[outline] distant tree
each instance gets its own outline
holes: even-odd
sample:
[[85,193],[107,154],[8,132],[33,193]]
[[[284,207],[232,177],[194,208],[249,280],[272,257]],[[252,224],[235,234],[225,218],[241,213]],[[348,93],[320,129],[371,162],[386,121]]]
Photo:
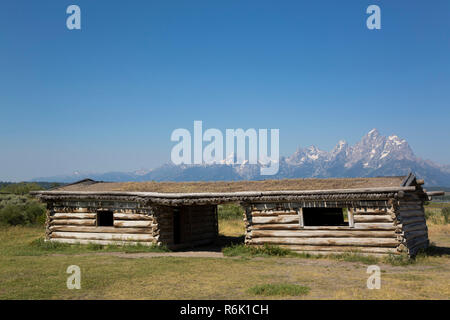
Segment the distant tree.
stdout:
[[39,184],[35,183],[32,183],[22,182],[20,183],[12,183],[2,187],[0,190],[0,193],[10,193],[18,195],[25,195],[32,191],[35,191],[43,189],[42,188]]

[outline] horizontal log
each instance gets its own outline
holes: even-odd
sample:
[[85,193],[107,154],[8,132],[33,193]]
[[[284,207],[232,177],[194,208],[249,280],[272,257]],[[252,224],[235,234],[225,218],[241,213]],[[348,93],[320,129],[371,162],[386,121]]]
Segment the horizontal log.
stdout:
[[427,237],[428,231],[424,229],[420,230],[408,232],[405,232],[404,237],[405,238],[407,242],[411,240],[419,237],[423,237],[423,236]]
[[254,244],[287,244],[310,245],[317,245],[356,246],[388,247],[396,247],[399,243],[398,241],[392,238],[311,238],[313,239],[305,238],[286,238],[282,237],[278,238],[266,237],[268,238],[252,238],[251,243]]
[[351,209],[355,216],[356,215],[377,214],[389,214],[395,211],[391,208],[354,208],[352,209]]
[[383,223],[379,222],[381,223],[355,223],[354,228],[357,229],[361,229],[380,230],[395,230],[396,228],[393,223]]
[[251,232],[252,238],[263,237],[298,237],[315,238],[313,237],[346,238],[344,237],[350,238],[354,237],[355,238],[361,237],[362,238],[395,238],[396,236],[393,231],[360,231],[356,230],[348,231],[336,231],[328,230],[330,231],[314,230],[299,230],[295,231],[281,230],[277,231],[265,230],[255,230]]
[[422,223],[426,223],[425,218],[426,217],[406,217],[408,218],[403,217],[399,217],[398,221],[399,220],[403,226],[405,226],[409,224]]
[[133,221],[119,220],[115,220],[114,223],[114,227],[149,227],[152,225],[152,221]]
[[398,253],[397,248],[375,247],[366,247],[350,246],[352,247],[346,246],[316,246],[312,245],[308,246],[286,245],[280,245],[280,247],[288,249],[294,251],[319,251],[336,252],[340,253],[351,252],[379,253]]
[[357,230],[361,231],[368,230],[366,231],[375,230],[391,230],[393,231],[397,229],[392,223],[384,224],[375,224],[363,223],[359,224],[353,228],[348,226],[306,226],[302,228],[297,224],[260,224],[250,225],[249,229],[252,230],[337,230],[335,231],[343,230],[341,231],[349,230],[353,230],[357,229]]
[[284,210],[269,210],[261,211],[257,210],[259,211],[253,211],[252,214],[253,217],[264,217],[271,216],[290,215],[296,215],[298,214],[297,211],[293,210],[288,210],[290,211]]
[[261,224],[251,225],[249,228],[252,230],[295,230],[300,229],[300,226],[297,222],[296,224]]
[[50,217],[53,219],[94,219],[96,218],[96,214],[94,213],[55,213]]
[[424,215],[424,211],[422,210],[400,210],[399,216],[402,217],[423,217]]
[[99,240],[91,240],[75,239],[57,238],[53,238],[49,241],[54,242],[72,244],[90,244],[111,245],[150,245],[148,246],[155,244],[152,242],[141,242],[125,241],[121,241]]
[[95,226],[96,224],[96,219],[55,219],[50,222],[50,225],[76,225]]
[[152,228],[126,228],[104,227],[100,227],[92,226],[94,227],[86,226],[49,226],[50,231],[76,232],[96,232],[119,233],[153,233]]
[[425,223],[421,222],[418,223],[408,224],[404,226],[403,226],[402,230],[405,232],[416,231],[416,230],[420,230],[424,229],[427,230],[427,227]]
[[405,210],[403,211],[410,210],[423,210],[423,208],[422,204],[401,204],[398,208],[398,210]]
[[53,209],[54,212],[69,213],[96,213],[96,210],[91,208],[80,208],[68,207],[54,206]]
[[364,222],[393,222],[393,218],[389,215],[355,215],[354,217],[354,221],[355,223]]
[[299,223],[299,219],[298,215],[292,216],[287,215],[287,216],[267,217],[256,217],[252,218],[252,222],[255,224],[274,223]]
[[409,240],[406,241],[406,245],[409,249],[412,248],[413,248],[421,244],[429,241],[428,237],[424,235],[424,236],[417,237],[413,239]]
[[154,237],[149,234],[128,234],[106,233],[89,233],[83,232],[85,233],[71,232],[52,232],[51,238],[63,238],[72,239],[95,240],[103,240],[126,241],[153,241]]
[[[336,252],[316,251],[306,251],[308,252],[300,251],[293,251],[299,254],[305,254],[321,256],[321,255],[325,256],[332,255],[336,255],[343,254],[343,252]],[[369,253],[361,252],[357,254],[363,256],[368,256],[383,257],[387,257],[385,256],[391,253]]]
[[153,220],[153,217],[150,215],[140,214],[130,213],[132,214],[124,213],[114,213],[114,219],[121,220]]

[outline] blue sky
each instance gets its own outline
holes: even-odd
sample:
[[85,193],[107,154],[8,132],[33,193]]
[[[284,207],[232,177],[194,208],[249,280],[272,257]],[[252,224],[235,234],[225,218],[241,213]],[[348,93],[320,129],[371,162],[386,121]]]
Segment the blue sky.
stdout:
[[[315,145],[328,151],[342,138],[353,144],[371,129],[376,127],[383,135],[396,134],[407,140],[418,156],[442,163],[450,163],[450,1],[252,1],[248,0],[180,1],[37,1],[3,0],[0,8],[0,180],[22,180],[42,176],[70,173],[75,170],[99,172],[124,171],[155,167],[170,159],[171,133],[176,128],[192,129],[194,120],[202,120],[205,128],[280,128],[280,154],[289,155],[299,146]],[[82,30],[66,29],[66,9],[72,3],[81,7]],[[372,3],[381,7],[381,30],[367,30],[365,10]]]

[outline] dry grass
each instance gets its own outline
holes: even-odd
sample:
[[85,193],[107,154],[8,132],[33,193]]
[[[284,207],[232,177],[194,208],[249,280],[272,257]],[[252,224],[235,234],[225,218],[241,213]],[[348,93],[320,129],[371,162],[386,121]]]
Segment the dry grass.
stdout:
[[345,178],[323,179],[292,179],[274,180],[252,181],[230,181],[208,182],[135,182],[113,183],[98,183],[87,185],[74,185],[63,187],[57,190],[74,191],[122,191],[174,193],[209,192],[228,192],[251,191],[297,190],[319,190],[344,189],[374,187],[391,187],[400,186],[404,177],[381,177],[377,178]]
[[[339,261],[334,259],[309,259],[294,257],[224,258],[180,258],[176,257],[138,258],[110,256],[91,253],[76,256],[77,248],[54,255],[55,250],[44,252],[40,251],[38,255],[31,255],[33,249],[31,243],[42,236],[43,228],[27,227],[0,228],[0,299],[253,299],[257,298],[284,299],[450,299],[450,258],[448,254],[427,257],[414,264],[403,266],[394,266],[380,262],[381,274],[381,290],[367,290],[367,264],[360,262]],[[250,288],[278,288],[280,284],[287,285],[297,285],[310,288],[308,295],[282,296],[257,296]],[[437,225],[429,224],[430,239],[438,246],[450,248],[450,225]],[[67,267],[73,264],[80,266],[82,274],[81,290],[70,290],[66,288]],[[226,219],[220,221],[220,231],[225,236],[238,236],[243,234],[243,220]]]

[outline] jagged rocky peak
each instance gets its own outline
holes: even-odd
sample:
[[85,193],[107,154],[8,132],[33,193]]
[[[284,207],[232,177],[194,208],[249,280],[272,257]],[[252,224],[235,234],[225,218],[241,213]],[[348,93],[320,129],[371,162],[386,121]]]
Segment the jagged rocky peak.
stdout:
[[416,156],[405,139],[401,139],[396,135],[390,135],[386,141],[382,154],[380,155],[380,159],[391,158],[399,159],[416,160]]
[[335,146],[331,152],[332,154],[336,154],[340,153],[344,151],[347,151],[349,147],[348,143],[344,140],[340,140],[336,146]]

